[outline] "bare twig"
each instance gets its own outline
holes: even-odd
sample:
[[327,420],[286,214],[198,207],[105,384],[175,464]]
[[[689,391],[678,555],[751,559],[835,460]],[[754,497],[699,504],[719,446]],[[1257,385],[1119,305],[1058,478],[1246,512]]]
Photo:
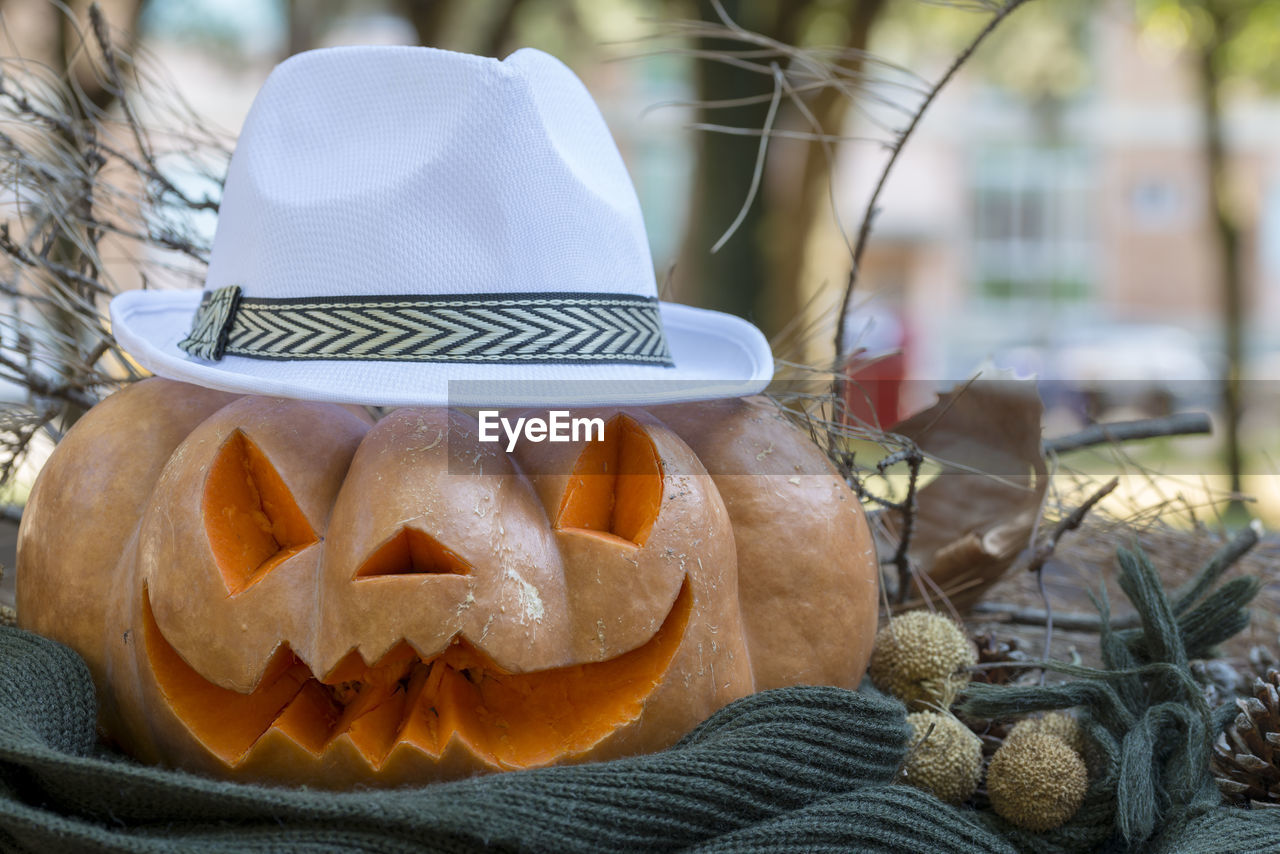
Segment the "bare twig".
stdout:
[[[901,153],[933,102],[980,46],[1012,12],[1024,4],[1028,0],[1007,0],[992,16],[986,25],[955,59],[944,74],[929,90],[905,126],[891,145],[889,157],[881,172],[866,206],[862,221],[854,247],[850,270],[836,326],[836,359],[844,357],[847,345],[844,319],[851,309],[862,258],[877,215],[880,196]],[[838,398],[843,392],[843,370],[837,373],[835,392]]]
[[[971,612],[977,616],[997,618],[1002,622],[1022,625],[1045,626],[1051,616],[1045,609],[1024,607],[1004,602],[983,601],[976,604]],[[1071,631],[1099,631],[1101,627],[1101,618],[1096,614],[1068,612],[1059,612],[1052,614],[1053,623],[1060,629]],[[1135,627],[1139,624],[1137,614],[1129,614],[1111,618],[1110,625],[1115,629]]]
[[1046,540],[1035,548],[1028,557],[1025,565],[1027,570],[1038,572],[1042,570],[1045,563],[1052,555],[1063,535],[1079,528],[1087,514],[1104,498],[1119,486],[1119,477],[1114,477],[1093,493],[1087,500],[1058,522]]
[[895,507],[902,515],[902,524],[897,547],[891,563],[897,568],[898,586],[896,592],[896,601],[900,603],[906,600],[914,574],[911,564],[909,552],[916,525],[918,480],[925,457],[914,443],[910,443],[901,450],[882,459],[876,466],[882,475],[890,466],[906,461],[909,468],[909,476],[906,496],[902,502]]
[[[207,262],[208,236],[194,215],[218,209],[217,199],[190,190],[192,178],[199,178],[217,196],[229,157],[228,139],[200,120],[163,79],[148,75],[145,63],[116,47],[100,8],[89,10],[89,30],[80,37],[78,51],[96,51],[100,89],[97,102],[65,67],[44,65],[16,55],[0,57],[0,179],[6,212],[0,235],[0,378],[20,384],[29,394],[25,404],[7,404],[0,413],[0,484],[7,482],[38,435],[57,440],[72,422],[104,395],[143,373],[117,346],[107,320],[107,300],[136,282],[116,278],[136,271],[144,283],[167,287],[200,284]],[[118,103],[118,112],[102,109],[102,95]],[[10,40],[10,54],[22,49]]]
[[109,292],[98,279],[80,273],[45,257],[33,256],[12,240],[8,223],[0,223],[0,251],[8,255],[15,261],[24,266],[44,269],[63,279],[79,284],[98,294],[108,294]]
[[[1060,520],[1047,539],[1033,550],[1028,561],[1028,569],[1036,574],[1037,588],[1044,606],[1045,637],[1044,642],[1044,660],[1049,660],[1051,656],[1054,622],[1054,614],[1045,584],[1044,573],[1044,566],[1056,548],[1061,537],[1070,531],[1078,529],[1089,512],[1106,496],[1116,489],[1119,483],[1119,477],[1112,479],[1097,490],[1082,504],[1067,516]],[[1043,670],[1040,675],[1040,684],[1043,684],[1046,675]]]
[[97,402],[97,398],[78,387],[65,384],[52,383],[28,367],[21,364],[0,353],[0,366],[11,370],[35,397],[47,399],[58,400],[88,409]]
[[1190,412],[1175,414],[1157,418],[1099,424],[1094,424],[1076,433],[1044,441],[1045,452],[1059,454],[1103,444],[1159,437],[1209,434],[1213,431],[1208,413]]
[[757,193],[762,179],[770,134],[775,120],[783,89],[783,81],[781,69],[774,62],[771,66],[774,80],[774,90],[765,121],[765,125],[761,134],[756,161],[747,195],[733,222],[711,248],[711,253],[716,253],[736,232],[747,215]]
[[[1045,621],[1045,634],[1043,659],[1047,661],[1051,658],[1053,633],[1053,614],[1052,605],[1046,590],[1043,567],[1043,563],[1035,570],[1039,594],[1044,605]],[[1042,670],[1039,679],[1039,684],[1043,686],[1047,672]]]

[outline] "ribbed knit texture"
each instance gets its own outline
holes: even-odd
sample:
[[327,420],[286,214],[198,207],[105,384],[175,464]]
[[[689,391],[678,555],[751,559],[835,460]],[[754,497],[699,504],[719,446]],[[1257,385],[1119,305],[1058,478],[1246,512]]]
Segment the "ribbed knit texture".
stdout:
[[828,688],[787,688],[745,698],[713,716],[674,747],[659,754],[598,764],[493,775],[414,789],[336,793],[262,787],[212,781],[95,752],[93,692],[85,666],[68,648],[26,632],[0,628],[0,851],[82,851],[196,852],[323,851],[419,852],[481,849],[574,852],[704,849],[710,851],[868,851],[1011,852],[998,836],[980,826],[971,810],[955,809],[911,788],[889,785],[903,758],[909,738],[903,707],[881,696]]
[[934,852],[945,854],[983,854],[990,852],[1014,854],[1015,848],[983,827],[974,811],[954,808],[923,791],[903,785],[868,786],[730,833],[693,849],[710,854],[736,854],[740,852],[779,852],[783,854],[842,854],[853,851]]
[[1178,829],[1176,833],[1165,834],[1151,849],[1152,854],[1236,854],[1241,851],[1250,854],[1277,854],[1280,850],[1280,819],[1271,811],[1252,810],[1248,811],[1236,808],[1221,808],[1197,817]]

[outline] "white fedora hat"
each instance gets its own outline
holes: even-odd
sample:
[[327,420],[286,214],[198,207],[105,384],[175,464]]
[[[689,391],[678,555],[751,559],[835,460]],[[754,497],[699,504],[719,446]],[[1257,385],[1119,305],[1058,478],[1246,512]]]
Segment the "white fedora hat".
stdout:
[[542,51],[520,50],[503,61],[425,48],[379,46],[323,49],[292,57],[270,75],[248,115],[228,172],[204,292],[140,290],[120,294],[110,304],[113,329],[121,345],[155,374],[223,390],[372,405],[650,403],[752,394],[766,386],[774,368],[767,341],[754,325],[730,315],[659,301],[641,210],[620,155],[588,91],[567,67]]

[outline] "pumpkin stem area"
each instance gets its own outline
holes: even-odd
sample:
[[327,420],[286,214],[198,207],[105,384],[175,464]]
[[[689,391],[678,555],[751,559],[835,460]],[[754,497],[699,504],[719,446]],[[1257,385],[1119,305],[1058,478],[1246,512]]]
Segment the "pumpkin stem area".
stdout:
[[241,430],[235,430],[219,451],[209,471],[203,495],[203,516],[210,547],[230,594],[235,595],[253,584],[287,559],[319,539],[276,470],[259,448]]
[[652,441],[642,426],[629,416],[617,415],[607,423],[603,441],[588,443],[577,460],[558,513],[557,527],[583,529],[611,534],[637,546],[643,546],[657,518],[661,506],[663,473],[659,455]]
[[147,593],[143,594],[144,635],[149,663],[165,701],[195,737],[228,766],[240,765],[260,746],[277,750],[283,740],[318,757],[347,744],[376,770],[396,751],[408,749],[437,758],[456,740],[493,768],[517,769],[545,765],[584,752],[640,715],[646,698],[660,685],[684,637],[693,598],[687,580],[659,631],[643,646],[607,661],[516,674],[506,671],[460,636],[441,654],[425,660],[407,643],[401,642],[374,664],[366,664],[354,649],[321,680],[284,644],[274,654],[258,687],[248,695],[218,686],[193,669],[167,641],[154,618]]

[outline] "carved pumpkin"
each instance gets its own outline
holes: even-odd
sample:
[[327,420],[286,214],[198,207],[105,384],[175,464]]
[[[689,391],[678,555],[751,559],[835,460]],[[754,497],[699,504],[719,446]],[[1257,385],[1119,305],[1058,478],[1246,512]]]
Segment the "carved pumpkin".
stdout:
[[377,421],[337,405],[230,395],[154,378],[135,384],[94,408],[59,445],[32,492],[19,534],[18,609],[23,626],[67,643],[84,655],[99,687],[104,729],[136,756],[221,776],[337,787],[359,782],[387,785],[636,753],[666,747],[717,708],[755,689],[804,682],[855,685],[865,668],[875,627],[876,575],[872,545],[857,502],[805,437],[758,403],[744,401],[594,412],[607,422],[604,442],[523,444],[508,456],[500,444],[480,443],[472,416],[445,409],[401,409]]

